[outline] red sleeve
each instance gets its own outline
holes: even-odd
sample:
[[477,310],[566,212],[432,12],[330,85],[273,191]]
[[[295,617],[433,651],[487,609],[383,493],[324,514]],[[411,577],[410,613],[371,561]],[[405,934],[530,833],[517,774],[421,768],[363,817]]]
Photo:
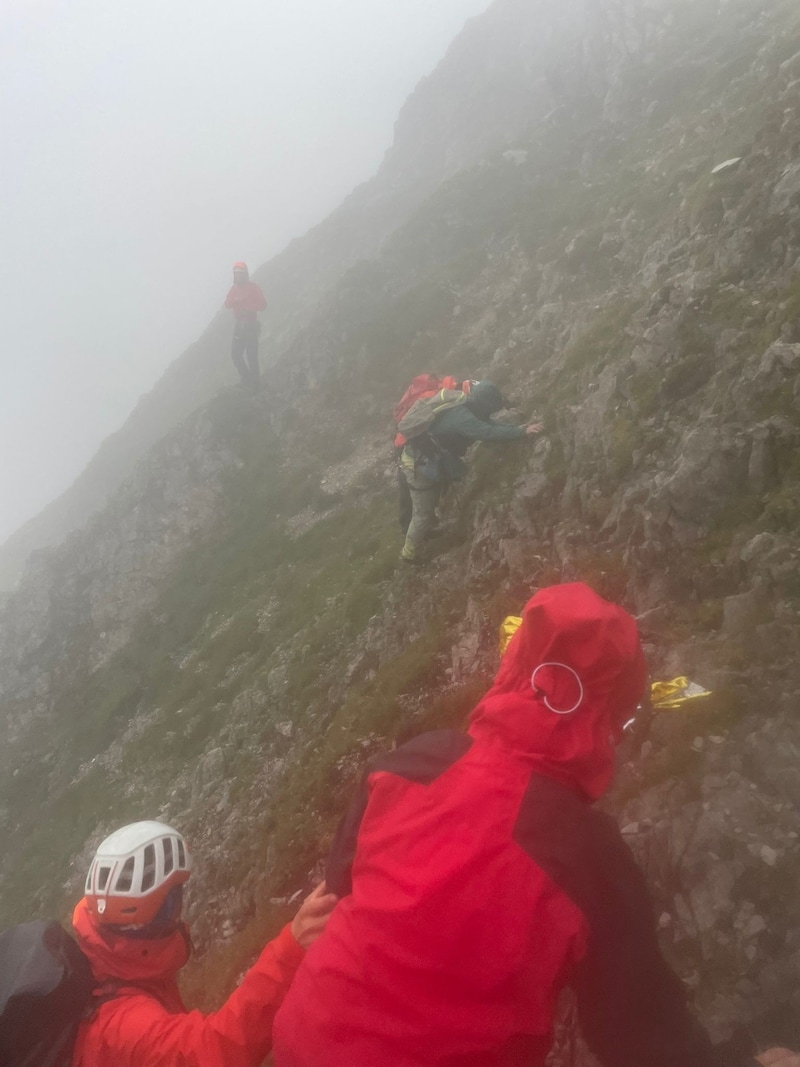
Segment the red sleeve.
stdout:
[[267,305],[263,292],[257,283],[251,282],[248,303],[250,310],[256,311],[260,311],[265,309]]
[[123,996],[102,1006],[93,1020],[81,1028],[72,1067],[176,1067],[259,1067],[271,1049],[273,1020],[304,954],[287,926],[277,938],[268,944],[255,964],[245,975],[241,983],[219,1010],[206,1016],[197,1011],[171,1015],[154,999],[145,995]]
[[224,307],[230,309],[235,309],[237,306],[236,296],[237,292],[237,286],[232,286],[227,295],[224,303]]

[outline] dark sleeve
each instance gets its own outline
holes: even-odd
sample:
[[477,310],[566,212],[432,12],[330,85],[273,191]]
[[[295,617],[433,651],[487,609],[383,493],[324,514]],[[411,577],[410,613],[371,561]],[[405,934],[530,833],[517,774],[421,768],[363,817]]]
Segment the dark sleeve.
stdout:
[[602,875],[602,896],[591,916],[588,950],[574,977],[581,1028],[588,1045],[606,1067],[640,1067],[643,1063],[668,1067],[706,1067],[717,1062],[709,1037],[689,1010],[684,988],[660,953],[649,895],[643,877],[615,825],[609,837],[605,869]]
[[579,908],[587,922],[587,950],[570,979],[577,996],[579,1021],[585,1041],[605,1067],[721,1067],[708,1036],[689,1010],[683,986],[660,953],[650,899],[645,881],[613,820],[589,807],[557,783],[534,776],[522,805],[514,838]]
[[377,772],[384,771],[423,785],[429,784],[456,762],[471,748],[472,740],[467,734],[449,730],[439,730],[420,735],[404,745],[378,757],[370,763],[357,791],[339,825],[326,863],[326,885],[329,890],[340,897],[352,892],[352,869],[356,854],[360,828],[367,809],[369,794],[369,776]]
[[358,834],[367,805],[368,795],[368,772],[363,778],[359,786],[338,826],[327,860],[325,881],[327,890],[340,897],[348,895],[352,890],[352,868],[356,853]]
[[[470,440],[479,441],[507,441],[520,439],[525,436],[525,427],[514,426],[483,420],[476,417],[464,404],[441,415],[441,422],[437,420],[436,432],[447,433],[455,433]],[[445,420],[444,415],[450,416]]]

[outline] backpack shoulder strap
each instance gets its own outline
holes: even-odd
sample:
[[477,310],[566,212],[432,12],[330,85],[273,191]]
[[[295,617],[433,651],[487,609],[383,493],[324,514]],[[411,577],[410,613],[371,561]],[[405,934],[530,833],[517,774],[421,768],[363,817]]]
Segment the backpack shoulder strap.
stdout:
[[460,406],[467,401],[468,395],[464,393],[460,390],[443,388],[437,395],[436,402],[433,406],[433,410],[434,416],[452,408]]
[[410,439],[430,430],[437,416],[444,411],[465,403],[468,396],[459,390],[452,390],[443,388],[431,396],[418,399],[397,426],[400,432],[406,439]]

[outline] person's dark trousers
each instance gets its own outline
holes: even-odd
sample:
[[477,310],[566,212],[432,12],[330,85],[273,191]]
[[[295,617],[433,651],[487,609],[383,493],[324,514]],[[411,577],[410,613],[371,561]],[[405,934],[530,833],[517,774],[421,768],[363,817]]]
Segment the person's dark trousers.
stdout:
[[[398,520],[401,532],[405,537],[412,518],[412,504],[411,493],[405,476],[398,465],[397,473],[398,491]],[[402,447],[395,447],[395,459],[398,463],[402,452]]]
[[256,322],[237,322],[234,332],[231,351],[232,359],[240,376],[242,384],[255,390],[259,389],[260,381],[259,356],[259,345],[260,323]]
[[400,529],[402,534],[406,536],[412,517],[413,511],[411,493],[405,477],[401,471],[398,471],[397,479],[398,481],[398,520]]

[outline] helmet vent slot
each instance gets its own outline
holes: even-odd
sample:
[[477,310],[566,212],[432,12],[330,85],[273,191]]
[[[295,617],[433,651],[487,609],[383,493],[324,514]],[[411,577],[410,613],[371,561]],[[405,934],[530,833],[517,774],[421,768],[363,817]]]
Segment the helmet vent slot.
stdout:
[[107,866],[99,868],[97,882],[97,892],[103,892],[106,888],[111,872],[111,868]]
[[132,856],[127,859],[116,880],[114,888],[115,892],[129,892],[132,886],[134,873],[135,857]]
[[171,873],[174,867],[174,861],[173,840],[166,836],[163,840],[164,866],[164,874],[167,875]]
[[144,893],[153,888],[156,880],[156,861],[155,846],[151,843],[146,846],[144,850],[144,867],[142,877],[141,888]]

